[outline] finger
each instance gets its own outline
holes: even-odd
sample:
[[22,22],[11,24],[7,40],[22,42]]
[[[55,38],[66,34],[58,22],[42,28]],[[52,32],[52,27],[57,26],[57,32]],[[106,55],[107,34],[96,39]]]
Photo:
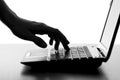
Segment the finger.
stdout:
[[23,35],[19,37],[23,37],[23,39],[32,41],[37,45],[40,47],[44,48],[48,46],[47,45],[46,42],[39,37],[38,37],[34,35],[29,31],[26,30],[24,34],[21,34]]
[[58,50],[60,42],[59,40],[56,40],[55,47],[54,45],[55,50]]
[[67,40],[67,38],[62,34],[64,33],[60,32],[57,28],[57,32],[61,40],[62,41],[67,44],[71,43]]
[[68,45],[69,44],[66,44],[62,42],[61,42],[65,50],[69,51],[70,49]]
[[34,39],[33,42],[40,47],[45,48],[47,47],[47,45],[45,41],[39,37],[35,36],[34,35]]
[[52,45],[53,45],[53,40],[55,39],[51,38],[50,37],[49,44]]
[[49,42],[50,45],[53,45],[53,40],[54,40],[53,36],[49,34],[50,35],[48,35],[50,39]]
[[60,41],[65,49],[68,50],[69,50],[69,48],[68,44],[70,43],[65,36],[64,36],[61,32],[59,36],[60,36],[59,40],[60,38]]
[[69,46],[67,45],[70,43],[66,43],[61,37],[60,41],[62,44],[65,50],[69,50]]
[[62,38],[60,38],[62,42],[66,43],[64,44],[69,44],[70,43],[65,36],[61,33],[60,37]]
[[59,37],[59,41],[62,43],[63,47],[67,50],[69,50],[69,45],[68,47],[69,42],[65,36],[57,29],[56,29],[58,37]]
[[52,37],[52,44],[54,39],[55,41],[55,45],[54,46],[55,50],[58,50],[60,42],[58,35],[52,36],[53,35],[48,35]]

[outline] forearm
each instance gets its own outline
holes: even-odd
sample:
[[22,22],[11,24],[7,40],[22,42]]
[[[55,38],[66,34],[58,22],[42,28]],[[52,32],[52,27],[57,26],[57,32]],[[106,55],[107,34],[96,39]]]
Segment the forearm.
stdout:
[[4,0],[0,0],[0,20],[10,28],[12,28],[12,26],[14,26],[13,22],[15,22],[15,18],[17,18],[17,16],[7,5]]

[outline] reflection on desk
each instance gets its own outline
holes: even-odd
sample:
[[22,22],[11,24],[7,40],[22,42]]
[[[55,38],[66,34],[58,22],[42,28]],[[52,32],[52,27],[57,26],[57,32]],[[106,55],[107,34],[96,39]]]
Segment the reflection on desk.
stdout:
[[[62,71],[57,70],[46,72],[48,71],[43,71],[39,68],[40,69],[32,69],[29,67],[24,67],[24,69],[22,73],[22,74],[26,80],[28,79],[32,80],[30,79],[35,80],[98,80],[96,79],[103,80],[108,80],[106,76],[101,69],[89,70],[85,71],[87,70],[80,69],[77,71],[73,71],[71,70],[67,71],[64,69],[59,69]],[[72,67],[71,68],[72,70]]]

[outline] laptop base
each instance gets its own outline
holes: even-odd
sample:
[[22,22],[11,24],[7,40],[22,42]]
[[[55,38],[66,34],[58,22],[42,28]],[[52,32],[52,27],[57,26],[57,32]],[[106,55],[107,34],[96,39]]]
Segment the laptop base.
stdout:
[[87,70],[88,69],[96,69],[102,64],[102,60],[100,59],[88,59],[90,60],[86,59],[82,59],[80,60],[77,59],[73,60],[64,60],[54,61],[56,60],[52,61],[41,61],[35,62],[25,63],[21,63],[27,65],[34,69],[43,69],[43,72],[45,70],[49,71],[50,70],[55,70],[55,71],[59,69],[60,69],[60,70],[64,68],[65,69],[68,71],[71,70],[78,70],[79,68],[79,70],[83,69],[83,68]]

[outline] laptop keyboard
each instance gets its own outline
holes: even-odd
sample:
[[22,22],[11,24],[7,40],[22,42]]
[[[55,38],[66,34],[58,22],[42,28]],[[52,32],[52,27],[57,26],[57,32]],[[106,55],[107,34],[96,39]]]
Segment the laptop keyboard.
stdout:
[[[57,51],[56,51],[53,49],[51,49],[51,59],[77,59],[88,58],[92,58],[92,56],[88,48],[86,47],[88,46],[85,46],[81,47],[70,47],[70,50],[68,51],[66,51],[62,48]],[[65,56],[65,54],[66,54],[66,55]]]

